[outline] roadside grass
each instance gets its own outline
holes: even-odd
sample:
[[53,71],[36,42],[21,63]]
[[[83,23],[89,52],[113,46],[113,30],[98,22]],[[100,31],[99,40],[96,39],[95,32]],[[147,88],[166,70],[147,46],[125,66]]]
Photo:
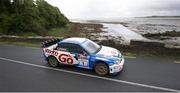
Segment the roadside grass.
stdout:
[[180,58],[175,60],[178,62],[180,62]]
[[[37,33],[29,32],[22,33],[18,33],[16,36],[28,37],[29,36],[45,36],[60,37],[65,37],[63,38],[72,37],[86,37],[91,36],[91,33],[99,33],[103,31],[102,30],[103,26],[99,24],[82,23],[77,23],[71,22],[64,27],[54,28],[50,29],[47,31],[37,31]],[[9,34],[2,34],[0,31],[0,35],[11,35]],[[100,34],[96,34],[98,35]]]
[[122,55],[125,57],[129,57],[136,58],[137,56],[137,54],[136,53],[126,52],[122,52]]
[[40,48],[41,47],[41,43],[39,42],[40,43],[36,42],[26,42],[12,41],[0,41],[0,44],[3,45],[13,45],[22,46],[31,47]]
[[38,36],[38,35],[32,32],[26,32],[28,33],[24,33],[21,35],[25,37],[30,36]]
[[[68,24],[64,27],[58,28],[59,27],[53,28],[45,32],[42,32],[38,34],[33,32],[28,32],[15,34],[15,36],[20,36],[24,37],[33,36],[51,36],[58,37],[65,36],[69,34],[73,34],[75,32],[70,31],[74,28],[74,23],[70,23]],[[10,34],[5,34],[0,32],[0,35],[8,35]]]
[[49,32],[48,30],[48,35],[53,36],[59,36],[59,34],[65,31],[65,28],[55,28],[51,29]]
[[82,31],[77,29],[78,26],[76,25],[78,24],[70,23],[65,27],[63,28],[54,28],[49,30],[48,32],[48,36],[62,37],[78,37],[81,32],[82,34]]

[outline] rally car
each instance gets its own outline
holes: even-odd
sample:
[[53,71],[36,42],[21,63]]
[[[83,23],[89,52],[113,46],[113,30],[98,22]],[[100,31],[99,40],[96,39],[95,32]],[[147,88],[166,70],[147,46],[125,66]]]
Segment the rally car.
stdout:
[[73,37],[75,38],[68,38],[60,40],[61,39],[50,40],[43,43],[43,50],[44,56],[46,61],[50,66],[55,67],[59,66],[61,64],[73,65],[76,67],[84,68],[93,70],[99,75],[113,74],[117,74],[119,72],[123,69],[124,61],[124,59],[120,52],[117,49],[110,47],[96,44],[96,43],[86,38],[77,38]]

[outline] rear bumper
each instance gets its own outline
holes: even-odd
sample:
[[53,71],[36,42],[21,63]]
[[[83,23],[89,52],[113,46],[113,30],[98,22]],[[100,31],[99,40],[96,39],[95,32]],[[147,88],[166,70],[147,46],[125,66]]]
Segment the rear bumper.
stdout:
[[109,73],[112,74],[120,72],[123,68],[124,62],[124,58],[122,58],[121,62],[118,64],[116,64],[109,66],[109,71],[110,69]]

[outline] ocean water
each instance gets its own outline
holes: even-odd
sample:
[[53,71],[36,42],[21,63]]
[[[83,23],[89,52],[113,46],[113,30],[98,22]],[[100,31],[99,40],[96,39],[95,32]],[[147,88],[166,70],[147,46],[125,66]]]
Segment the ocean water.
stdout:
[[[167,31],[173,31],[180,32],[180,17],[159,17],[155,18],[124,18],[103,20],[99,21],[103,23],[108,23],[108,32],[112,35],[113,32],[115,36],[120,35],[125,38],[129,43],[129,40],[136,39],[140,40],[144,40],[147,38],[143,37],[142,39],[142,35],[145,34],[163,33]],[[157,39],[155,38],[150,40],[152,40],[161,41],[165,43],[168,47],[180,46],[180,36],[172,37],[169,36],[167,39]],[[133,31],[136,34],[132,34]],[[122,26],[119,25],[119,24],[124,25]],[[105,26],[107,26],[106,24]],[[117,26],[118,24],[119,26]],[[125,28],[127,29],[124,29]]]
[[[90,23],[95,23],[102,24],[104,28],[103,30],[107,32],[105,35],[108,36],[119,37],[125,42],[129,43],[131,39],[140,40],[150,40],[142,36],[144,34],[151,33],[149,34],[156,33],[163,33],[167,31],[175,31],[180,32],[180,17],[161,17],[163,18],[157,17],[159,18],[119,18],[109,19],[93,20],[77,20],[73,22]],[[152,40],[162,41],[169,45],[176,46],[180,46],[180,37],[169,37],[169,39],[164,40],[154,39]]]
[[130,30],[134,31],[141,34],[154,33],[163,33],[167,31],[175,31],[180,32],[180,17],[158,17],[156,18],[124,18],[114,19],[102,20],[105,22],[118,23],[118,22],[126,27]]

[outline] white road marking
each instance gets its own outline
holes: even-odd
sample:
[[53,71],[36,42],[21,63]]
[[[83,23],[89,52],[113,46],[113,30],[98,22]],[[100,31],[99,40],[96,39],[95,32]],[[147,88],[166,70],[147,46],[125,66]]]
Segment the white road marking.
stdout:
[[180,64],[180,61],[174,61],[174,63],[179,64]]
[[137,57],[131,56],[123,56],[126,58],[130,58],[135,59]]
[[138,83],[132,82],[121,80],[109,78],[98,76],[88,74],[82,73],[77,72],[73,71],[64,70],[50,67],[39,65],[28,63],[21,61],[19,61],[11,59],[0,57],[0,60],[3,60],[12,62],[22,64],[31,66],[36,67],[47,69],[52,70],[63,72],[74,74],[85,76],[96,78],[103,79],[103,80],[107,80],[115,82],[128,84],[131,85],[139,86],[148,88],[160,90],[165,91],[170,91],[175,92],[180,91],[180,90],[179,90],[168,88],[161,87],[149,85]]

